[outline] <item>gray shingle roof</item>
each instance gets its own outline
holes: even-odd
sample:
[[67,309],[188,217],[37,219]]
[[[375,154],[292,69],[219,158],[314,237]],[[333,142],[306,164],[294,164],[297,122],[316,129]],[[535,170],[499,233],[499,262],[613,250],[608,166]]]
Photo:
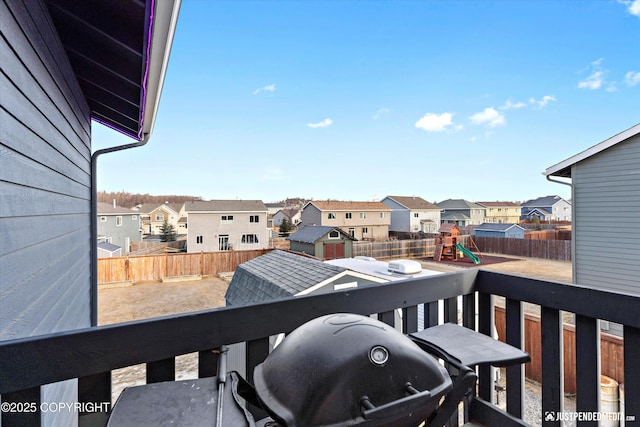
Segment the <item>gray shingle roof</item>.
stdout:
[[422,209],[427,209],[440,210],[441,208],[434,204],[427,201],[420,197],[410,196],[387,196],[387,198],[391,199],[409,209],[417,210]]
[[317,284],[333,277],[347,269],[335,266],[310,258],[279,250],[275,250],[239,265],[234,274],[226,293],[225,298],[228,305],[238,305],[262,302],[268,300],[293,296]]
[[114,252],[120,249],[121,249],[121,247],[107,242],[98,242],[97,247],[100,249],[110,252]]
[[559,196],[554,195],[548,196],[541,197],[527,201],[522,204],[523,207],[550,207],[559,201],[564,200]]
[[352,237],[339,228],[330,226],[318,226],[308,225],[301,228],[297,231],[286,238],[287,240],[305,243],[314,243],[322,237],[327,234],[334,229],[338,231],[343,235],[352,240],[357,240]]
[[447,199],[436,204],[441,208],[446,209],[484,209],[484,207],[472,202],[469,202],[463,199]]
[[185,203],[185,211],[190,212],[266,212],[269,210],[261,200],[212,200],[210,201],[191,201]]
[[97,215],[119,215],[126,214],[124,215],[131,214],[137,214],[137,212],[127,208],[119,206],[113,207],[113,204],[100,202],[97,205]]
[[520,226],[516,224],[502,223],[484,223],[475,228],[476,232],[477,230],[486,231],[505,231],[513,227],[523,228]]

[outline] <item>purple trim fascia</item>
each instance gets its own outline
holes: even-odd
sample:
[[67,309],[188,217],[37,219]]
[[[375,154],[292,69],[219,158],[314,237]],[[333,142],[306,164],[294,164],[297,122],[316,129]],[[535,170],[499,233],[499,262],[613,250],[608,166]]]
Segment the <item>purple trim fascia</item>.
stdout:
[[93,116],[90,118],[95,122],[107,127],[115,131],[133,139],[137,140],[138,136],[134,133],[125,131],[125,130],[116,126],[97,117]]

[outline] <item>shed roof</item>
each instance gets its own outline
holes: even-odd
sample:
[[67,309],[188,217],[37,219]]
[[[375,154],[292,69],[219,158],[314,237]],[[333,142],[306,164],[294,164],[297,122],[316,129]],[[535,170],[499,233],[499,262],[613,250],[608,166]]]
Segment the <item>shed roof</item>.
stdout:
[[137,0],[44,0],[50,15],[91,112],[92,119],[138,140],[142,139],[144,134],[151,134],[157,112],[178,17],[181,0]]
[[503,232],[508,230],[514,227],[524,230],[524,228],[516,224],[502,223],[483,223],[475,228],[476,231],[480,230],[481,231],[498,231]]
[[640,123],[619,133],[569,158],[546,169],[544,173],[547,176],[554,176],[567,178],[571,178],[571,166],[599,153],[609,148],[630,138],[640,134]]
[[314,243],[321,238],[333,230],[337,230],[342,235],[347,238],[355,241],[356,239],[338,227],[326,226],[308,225],[301,228],[297,231],[286,238],[286,240],[305,243]]
[[102,250],[112,253],[113,253],[121,249],[121,247],[117,245],[111,243],[105,242],[98,242],[97,247]]
[[268,209],[264,203],[260,200],[212,200],[210,201],[191,201],[185,203],[185,211],[188,212],[268,212]]
[[234,274],[226,293],[225,297],[228,303],[234,305],[256,303],[271,299],[293,296],[312,287],[317,284],[332,278],[346,270],[345,268],[335,266],[307,257],[294,254],[280,250],[274,250],[266,254],[239,265]]
[[420,197],[412,196],[388,196],[386,197],[409,209],[416,210],[441,210],[441,207],[427,201]]

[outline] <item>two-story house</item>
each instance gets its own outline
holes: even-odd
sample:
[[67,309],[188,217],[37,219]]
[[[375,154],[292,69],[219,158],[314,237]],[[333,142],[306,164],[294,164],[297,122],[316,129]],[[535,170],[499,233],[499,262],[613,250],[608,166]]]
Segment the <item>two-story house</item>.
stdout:
[[389,231],[391,209],[387,206],[380,202],[323,201],[310,201],[302,208],[301,225],[318,225],[336,227],[340,228],[351,236],[358,240],[387,240]]
[[245,250],[266,248],[269,244],[269,229],[267,225],[268,209],[261,200],[213,200],[211,201],[198,201],[186,202],[184,211],[187,217],[187,252],[210,252],[232,250]]
[[161,204],[153,203],[146,203],[134,208],[140,215],[144,234],[157,235],[161,235],[162,225],[166,222],[173,227],[177,234],[181,229],[179,222],[184,204],[174,203],[165,203]]
[[273,227],[279,227],[284,219],[290,222],[291,225],[296,226],[301,222],[301,211],[297,209],[279,209],[273,216]]
[[515,202],[501,201],[496,201],[492,202],[486,201],[488,202],[477,202],[477,204],[485,208],[485,214],[484,223],[511,224],[518,224],[520,219],[521,211],[521,205]]
[[441,220],[442,224],[452,223],[460,227],[463,227],[471,225],[478,225],[484,222],[486,208],[478,204],[461,199],[447,199],[436,204],[442,209],[441,216]]
[[388,196],[380,201],[391,209],[391,219],[389,231],[399,233],[436,233],[441,223],[441,208],[436,205],[416,196]]
[[103,242],[118,246],[122,249],[122,254],[130,252],[130,243],[133,241],[142,241],[142,236],[139,213],[127,208],[119,207],[114,204],[104,203],[98,203],[97,210],[98,222],[97,220],[98,242]]
[[541,220],[550,221],[571,221],[572,216],[571,207],[571,203],[557,195],[552,195],[536,198],[522,203],[521,215],[521,219],[530,220],[536,217]]

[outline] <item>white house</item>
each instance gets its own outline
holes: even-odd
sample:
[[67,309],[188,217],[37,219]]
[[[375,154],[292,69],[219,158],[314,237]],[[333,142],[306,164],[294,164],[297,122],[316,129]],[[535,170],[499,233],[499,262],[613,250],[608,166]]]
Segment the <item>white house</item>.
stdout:
[[391,221],[389,230],[393,232],[418,233],[437,233],[438,228],[440,227],[441,217],[440,213],[442,209],[438,206],[423,199],[415,196],[387,196],[381,202],[391,209]]

